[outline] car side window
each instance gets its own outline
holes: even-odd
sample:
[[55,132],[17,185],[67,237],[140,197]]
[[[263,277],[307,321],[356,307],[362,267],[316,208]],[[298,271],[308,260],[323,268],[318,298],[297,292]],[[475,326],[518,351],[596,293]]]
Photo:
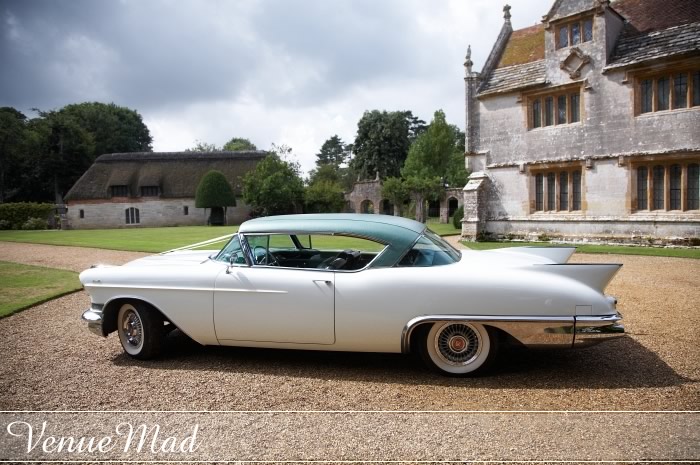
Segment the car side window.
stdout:
[[400,267],[425,267],[445,265],[453,263],[459,260],[459,256],[440,238],[433,233],[429,231],[419,238],[411,249],[406,254],[397,265]]
[[[241,246],[240,240],[238,236],[234,236],[229,242],[221,251],[217,256],[215,260],[225,262],[231,264],[242,265],[246,264],[244,253]],[[233,263],[231,263],[231,259],[233,256]]]
[[276,235],[272,236],[268,235],[246,235],[245,238],[251,250],[254,263],[254,265],[271,266],[278,266],[280,265],[275,256],[271,250],[271,238],[274,238],[274,242],[278,242],[280,236]]

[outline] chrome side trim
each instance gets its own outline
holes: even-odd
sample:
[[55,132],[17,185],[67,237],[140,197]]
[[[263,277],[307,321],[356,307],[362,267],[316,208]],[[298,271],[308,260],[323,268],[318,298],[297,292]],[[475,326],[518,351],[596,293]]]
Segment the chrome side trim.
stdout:
[[427,323],[434,323],[440,321],[461,321],[479,323],[495,327],[504,331],[526,346],[531,347],[572,347],[574,340],[575,317],[523,316],[495,316],[473,315],[426,315],[411,319],[404,327],[401,337],[401,347],[402,353],[410,352],[410,340],[412,332],[417,326]]
[[575,320],[574,347],[586,347],[600,343],[608,340],[617,338],[625,335],[624,326],[618,322],[623,318],[619,312],[613,315],[593,316],[577,316]]
[[102,328],[103,314],[103,310],[97,310],[92,308],[85,311],[82,315],[82,320],[86,322],[90,331],[97,335],[104,337],[105,335]]

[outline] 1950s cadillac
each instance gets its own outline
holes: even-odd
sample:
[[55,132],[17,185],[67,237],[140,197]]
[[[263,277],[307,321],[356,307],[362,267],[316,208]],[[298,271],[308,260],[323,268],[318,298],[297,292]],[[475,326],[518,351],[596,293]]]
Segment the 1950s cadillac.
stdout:
[[603,293],[606,286],[621,267],[617,264],[566,264],[575,248],[522,247],[489,251],[458,251],[419,222],[398,217],[356,214],[322,214],[267,217],[246,221],[221,250],[176,250],[136,260],[121,266],[96,266],[81,273],[80,279],[93,304],[82,316],[92,331],[104,337],[116,330],[126,354],[145,360],[159,355],[165,334],[176,327],[200,344],[312,350],[419,353],[429,367],[454,377],[482,372],[492,363],[502,343],[517,343],[532,347],[576,348],[624,334],[614,298]]

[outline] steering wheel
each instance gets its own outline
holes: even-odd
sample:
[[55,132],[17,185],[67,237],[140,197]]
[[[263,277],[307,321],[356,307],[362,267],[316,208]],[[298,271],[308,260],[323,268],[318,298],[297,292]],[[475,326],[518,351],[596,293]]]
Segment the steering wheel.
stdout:
[[275,266],[279,266],[279,262],[273,253],[269,252],[265,247],[261,246],[255,246],[253,250],[253,254],[255,259],[256,264],[260,265]]

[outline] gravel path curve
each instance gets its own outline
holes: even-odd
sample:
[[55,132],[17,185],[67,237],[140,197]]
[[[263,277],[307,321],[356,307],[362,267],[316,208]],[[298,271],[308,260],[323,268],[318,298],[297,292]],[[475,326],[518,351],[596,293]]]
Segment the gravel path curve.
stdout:
[[109,250],[90,248],[9,242],[0,242],[0,261],[5,261],[63,269],[79,272],[84,270],[95,264],[110,264],[119,265],[138,258],[148,255],[147,253]]

